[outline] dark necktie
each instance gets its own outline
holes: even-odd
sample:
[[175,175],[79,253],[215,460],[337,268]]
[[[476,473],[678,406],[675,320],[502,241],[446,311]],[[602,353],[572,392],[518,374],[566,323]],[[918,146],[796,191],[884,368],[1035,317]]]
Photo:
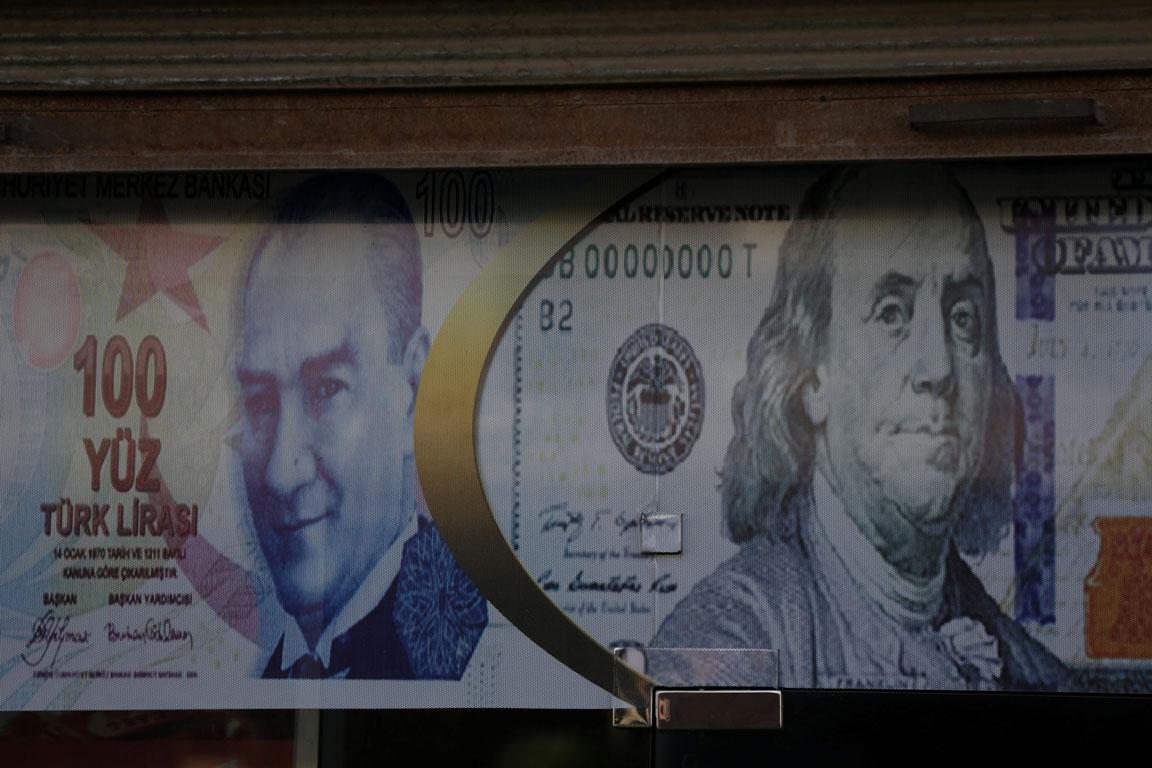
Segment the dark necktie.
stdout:
[[288,672],[288,677],[292,679],[323,679],[346,676],[352,662],[350,650],[350,630],[336,638],[332,643],[329,667],[325,667],[316,655],[310,653],[303,656],[292,665]]
[[311,654],[306,654],[298,659],[290,668],[287,676],[291,679],[323,679],[329,677],[329,670],[322,664],[318,658]]

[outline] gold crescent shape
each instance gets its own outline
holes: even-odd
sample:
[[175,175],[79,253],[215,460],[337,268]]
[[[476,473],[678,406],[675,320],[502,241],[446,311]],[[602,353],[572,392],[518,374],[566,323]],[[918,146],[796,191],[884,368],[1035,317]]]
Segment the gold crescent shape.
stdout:
[[466,289],[450,311],[429,351],[417,397],[414,418],[415,462],[427,505],[439,532],[460,565],[495,608],[541,648],[601,688],[638,707],[649,706],[653,680],[616,662],[611,651],[584,631],[549,598],[523,566],[502,533],[488,503],[480,477],[476,449],[476,414],[487,364],[506,325],[548,263],[585,234],[608,209],[648,189],[659,175],[658,170],[600,173],[571,198],[526,227],[492,259]]

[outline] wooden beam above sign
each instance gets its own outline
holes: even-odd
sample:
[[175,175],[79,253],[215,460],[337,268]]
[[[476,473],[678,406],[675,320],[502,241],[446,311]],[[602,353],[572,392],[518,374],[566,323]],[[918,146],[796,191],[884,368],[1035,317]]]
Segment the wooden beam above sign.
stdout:
[[[1094,74],[792,83],[412,90],[154,93],[0,93],[0,171],[107,171],[130,170],[508,167],[659,165],[1145,154],[1152,154],[1152,74]],[[1094,119],[1072,119],[1086,110]]]

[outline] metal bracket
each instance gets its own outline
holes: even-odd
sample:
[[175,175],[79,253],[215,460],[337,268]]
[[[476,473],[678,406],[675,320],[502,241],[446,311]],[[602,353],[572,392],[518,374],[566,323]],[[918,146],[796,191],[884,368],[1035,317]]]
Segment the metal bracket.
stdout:
[[1095,98],[1062,98],[1057,99],[1007,99],[939,102],[910,105],[909,110],[909,125],[914,130],[953,130],[957,129],[986,130],[1029,126],[1046,127],[1064,126],[1069,127],[1101,126],[1105,120]]
[[[629,728],[649,728],[652,723],[650,706],[641,708],[622,701],[617,700],[614,704],[612,710],[612,723],[614,727]],[[613,646],[612,651],[618,665],[625,665],[642,673],[646,673],[647,659],[644,649],[637,645]]]
[[[650,728],[654,726],[657,730],[754,730],[777,729],[782,728],[782,696],[779,690],[763,688],[659,688],[653,689],[651,706],[639,707],[620,701],[615,702],[612,709],[612,725],[623,728]],[[623,645],[612,649],[618,663],[641,672],[647,672],[647,655],[645,649],[637,645]],[[693,654],[707,653],[710,649],[690,649]],[[714,649],[716,653],[729,653],[731,649]]]
[[749,689],[657,689],[654,693],[655,725],[658,730],[753,730],[778,729],[782,727],[782,696],[779,690]]
[[681,552],[683,547],[682,516],[679,512],[668,514],[642,514],[640,519],[641,539],[641,551],[648,554],[677,554]]

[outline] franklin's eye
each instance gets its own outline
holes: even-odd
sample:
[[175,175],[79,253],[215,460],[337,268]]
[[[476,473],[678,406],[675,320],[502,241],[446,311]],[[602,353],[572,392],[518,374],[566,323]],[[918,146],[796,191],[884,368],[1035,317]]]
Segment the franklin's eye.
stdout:
[[978,345],[981,331],[979,313],[973,302],[965,300],[958,302],[952,306],[949,312],[949,326],[951,335],[954,340],[960,343],[972,346]]
[[876,306],[873,313],[876,320],[886,327],[894,329],[904,326],[910,319],[910,311],[898,297],[890,296],[880,301]]

